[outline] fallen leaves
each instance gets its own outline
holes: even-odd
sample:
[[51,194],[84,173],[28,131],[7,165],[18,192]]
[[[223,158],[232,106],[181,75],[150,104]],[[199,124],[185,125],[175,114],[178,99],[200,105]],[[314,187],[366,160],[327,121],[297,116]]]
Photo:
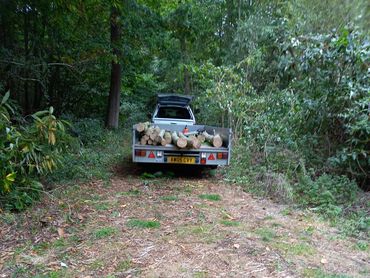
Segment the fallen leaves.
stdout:
[[240,245],[239,244],[235,244],[232,246],[236,249],[239,249],[240,247]]
[[58,226],[57,230],[59,237],[60,238],[64,238],[65,237],[65,233],[63,228],[59,227]]

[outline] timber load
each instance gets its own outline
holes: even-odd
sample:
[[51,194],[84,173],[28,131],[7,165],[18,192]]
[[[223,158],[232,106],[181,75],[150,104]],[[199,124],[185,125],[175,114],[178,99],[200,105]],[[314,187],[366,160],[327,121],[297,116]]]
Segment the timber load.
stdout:
[[139,135],[138,138],[138,143],[141,145],[163,145],[161,146],[173,145],[180,149],[198,149],[204,146],[219,148],[224,144],[223,140],[220,134],[210,134],[206,131],[189,132],[187,133],[180,132],[163,129],[148,122],[139,123],[134,126]]

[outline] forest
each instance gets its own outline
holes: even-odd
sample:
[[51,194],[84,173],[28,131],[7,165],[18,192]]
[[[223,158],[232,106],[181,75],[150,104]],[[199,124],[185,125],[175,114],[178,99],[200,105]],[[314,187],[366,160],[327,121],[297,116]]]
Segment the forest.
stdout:
[[[244,191],[300,209],[309,209],[349,234],[368,239],[369,226],[370,152],[370,2],[366,0],[81,0],[0,0],[0,213],[11,217],[12,213],[29,210],[47,195],[52,195],[55,188],[67,188],[74,184],[102,180],[108,182],[115,174],[110,170],[130,156],[130,137],[133,124],[148,121],[155,106],[157,93],[173,93],[195,96],[192,106],[199,123],[233,128],[233,152],[230,166],[219,168],[214,175],[226,183],[241,187]],[[359,243],[360,248],[369,250],[365,240]],[[144,172],[144,179],[154,178],[152,174]]]

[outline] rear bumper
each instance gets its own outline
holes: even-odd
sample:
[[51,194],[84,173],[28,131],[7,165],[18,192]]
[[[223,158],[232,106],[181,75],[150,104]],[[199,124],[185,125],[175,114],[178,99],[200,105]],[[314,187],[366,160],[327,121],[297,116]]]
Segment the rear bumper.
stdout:
[[226,148],[216,148],[208,147],[210,148],[192,149],[180,150],[173,146],[165,146],[165,147],[141,145],[134,145],[132,156],[133,162],[140,163],[151,163],[172,164],[191,165],[208,166],[229,165],[230,161],[230,151]]

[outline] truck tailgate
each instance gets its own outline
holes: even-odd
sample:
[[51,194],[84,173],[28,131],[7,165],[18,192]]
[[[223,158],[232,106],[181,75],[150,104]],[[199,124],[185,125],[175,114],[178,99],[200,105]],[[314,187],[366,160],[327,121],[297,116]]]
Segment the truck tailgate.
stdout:
[[[152,145],[141,145],[138,139],[139,135],[134,126],[133,129],[133,150],[132,157],[134,162],[143,163],[160,163],[183,164],[206,165],[228,165],[230,162],[231,138],[231,129],[215,127],[204,125],[195,125],[191,126],[188,126],[189,132],[195,132],[199,130],[204,130],[211,134],[215,133],[220,134],[224,141],[223,147],[217,148],[204,144],[198,149],[180,149],[170,143],[165,146],[159,145],[156,146]],[[161,129],[165,129],[171,131],[181,131],[185,128],[181,125],[172,125],[164,124],[162,125],[158,125]]]

